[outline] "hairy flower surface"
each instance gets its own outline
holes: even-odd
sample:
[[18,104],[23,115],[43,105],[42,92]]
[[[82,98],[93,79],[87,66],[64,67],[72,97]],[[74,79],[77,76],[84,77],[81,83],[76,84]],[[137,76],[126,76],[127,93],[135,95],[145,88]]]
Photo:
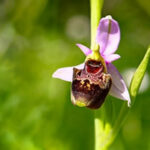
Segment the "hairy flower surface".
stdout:
[[67,81],[72,82],[72,88],[71,97],[73,104],[80,106],[84,106],[95,109],[99,108],[104,101],[108,93],[113,96],[122,100],[124,100],[128,101],[128,107],[130,104],[130,98],[128,90],[124,81],[122,77],[116,68],[112,63],[114,61],[120,58],[119,54],[114,54],[118,47],[120,40],[120,29],[118,24],[111,16],[107,16],[103,18],[102,18],[97,29],[96,42],[98,46],[100,54],[100,59],[97,60],[92,58],[93,51],[89,48],[81,44],[77,44],[77,45],[87,57],[86,61],[82,64],[76,66],[61,68],[55,71],[53,75],[54,78],[58,78]]

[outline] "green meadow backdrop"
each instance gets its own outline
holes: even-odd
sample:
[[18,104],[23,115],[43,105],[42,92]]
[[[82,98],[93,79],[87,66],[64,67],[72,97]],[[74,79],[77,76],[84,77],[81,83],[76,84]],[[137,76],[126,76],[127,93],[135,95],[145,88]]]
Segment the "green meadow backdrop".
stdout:
[[[70,83],[62,81],[58,79],[52,79],[52,73],[58,68],[68,66],[76,65],[84,61],[85,57],[81,51],[76,47],[75,43],[81,43],[90,46],[90,6],[88,0],[0,0],[0,150],[93,150],[94,144],[94,125],[93,118],[94,112],[86,108],[79,108],[71,104],[70,97]],[[110,15],[119,22],[121,31],[121,40],[117,53],[121,55],[121,59],[113,63],[123,75],[128,84],[131,76],[143,57],[150,42],[150,4],[149,0],[104,0],[103,16]],[[150,85],[150,64],[149,66],[142,87],[135,103],[125,123],[115,141],[110,148],[110,150],[150,150]],[[108,96],[114,105],[122,106],[123,101]]]

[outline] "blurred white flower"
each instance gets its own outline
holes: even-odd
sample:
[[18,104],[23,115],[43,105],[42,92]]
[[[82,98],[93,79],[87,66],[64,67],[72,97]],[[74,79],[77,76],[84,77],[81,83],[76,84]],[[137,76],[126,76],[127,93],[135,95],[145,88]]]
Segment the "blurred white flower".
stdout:
[[[136,69],[137,68],[130,68],[125,70],[124,70],[122,74],[124,78],[124,80],[125,80],[128,87],[129,87],[130,83],[134,73],[135,73]],[[148,73],[146,72],[140,87],[139,92],[139,93],[143,93],[145,91],[149,88],[149,81],[150,81]]]
[[8,24],[4,26],[2,30],[0,30],[0,53],[4,53],[6,51],[13,40],[15,35],[15,31],[12,25],[10,24]]
[[66,27],[66,34],[67,34],[69,38],[71,38],[75,40],[80,40],[87,39],[89,36],[90,32],[89,21],[88,17],[80,15],[76,16],[74,16],[70,18],[67,22]]

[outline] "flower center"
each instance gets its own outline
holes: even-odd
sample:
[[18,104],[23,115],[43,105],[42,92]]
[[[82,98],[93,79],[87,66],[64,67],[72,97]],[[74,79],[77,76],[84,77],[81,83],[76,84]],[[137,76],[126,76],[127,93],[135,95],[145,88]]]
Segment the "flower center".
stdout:
[[94,109],[96,109],[100,107],[104,101],[110,89],[112,82],[111,75],[104,72],[105,69],[103,63],[100,61],[95,60],[91,59],[89,59],[85,62],[85,66],[84,68],[80,70],[76,68],[73,69],[73,73],[72,92],[71,97],[73,104],[74,104],[81,107],[85,106]]
[[85,66],[86,66],[86,71],[89,73],[95,74],[98,73],[102,73],[104,70],[104,68],[100,61],[91,60],[87,61],[87,62]]

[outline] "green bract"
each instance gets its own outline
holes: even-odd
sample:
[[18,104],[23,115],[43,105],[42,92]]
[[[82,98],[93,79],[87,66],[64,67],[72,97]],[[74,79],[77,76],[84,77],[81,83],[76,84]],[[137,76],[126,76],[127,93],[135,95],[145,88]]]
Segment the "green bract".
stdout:
[[150,45],[142,61],[134,74],[130,85],[130,93],[133,100],[136,96],[140,87],[142,80],[144,76],[149,62],[150,56]]

